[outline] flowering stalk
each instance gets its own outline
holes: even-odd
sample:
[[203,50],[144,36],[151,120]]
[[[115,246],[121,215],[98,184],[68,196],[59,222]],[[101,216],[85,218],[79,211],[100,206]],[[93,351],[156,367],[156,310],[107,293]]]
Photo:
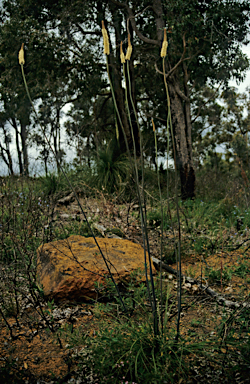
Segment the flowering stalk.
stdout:
[[[160,262],[161,260],[160,267],[160,306],[162,310],[163,306],[163,295],[162,276],[162,265],[163,259],[162,261],[163,251],[163,236],[164,218],[164,214],[162,198],[160,180],[159,170],[158,163],[158,156],[157,139],[155,127],[155,124],[153,118],[151,120],[154,134],[155,144],[155,151],[156,163],[157,175],[159,194],[160,198],[161,216],[161,233],[160,254]],[[161,329],[163,335],[163,315],[160,315]]]
[[170,100],[167,82],[166,83],[165,63],[165,59],[167,52],[167,45],[168,47],[166,29],[164,29],[164,37],[162,45],[161,54],[162,59],[163,63],[163,75],[167,98],[168,115],[167,118],[167,127],[170,128],[171,135],[173,144],[174,159],[175,169],[175,187],[176,207],[178,223],[178,254],[176,251],[176,258],[178,269],[177,268],[178,284],[178,305],[177,324],[177,328],[176,341],[177,343],[179,338],[180,332],[180,326],[181,304],[181,283],[182,285],[181,276],[181,235],[180,220],[179,211],[178,198],[177,183],[178,185],[177,177],[176,154],[174,142],[174,137],[172,124],[171,117]]
[[[137,125],[139,134],[140,142],[141,161],[142,167],[142,183],[141,187],[142,193],[142,197],[140,196],[138,171],[136,155],[135,140],[133,131],[133,127],[131,119],[131,114],[129,108],[126,82],[125,67],[123,62],[123,70],[125,81],[125,93],[127,109],[128,116],[131,130],[131,134],[133,142],[134,152],[134,163],[136,179],[136,184],[138,191],[138,198],[140,210],[141,220],[141,224],[143,239],[143,243],[145,263],[145,275],[147,284],[149,299],[151,306],[153,315],[154,323],[154,331],[155,335],[159,334],[158,320],[156,304],[156,299],[154,281],[152,267],[152,262],[150,249],[147,231],[147,224],[146,214],[144,192],[144,169],[143,160],[142,145],[142,141],[139,122],[132,95],[131,79],[130,78],[129,61],[131,57],[132,53],[132,46],[130,36],[128,33],[128,46],[126,54],[125,60],[127,60],[127,76],[129,87],[129,95]],[[148,253],[148,263],[149,267],[150,279],[152,291],[152,300],[151,297],[147,269],[147,259],[146,248]]]
[[[130,126],[131,134],[133,143],[134,155],[134,167],[133,167],[135,174],[136,185],[138,190],[138,195],[140,211],[143,240],[144,258],[145,271],[145,275],[148,292],[149,299],[152,310],[154,313],[154,307],[153,303],[151,299],[150,289],[148,276],[147,265],[146,242],[147,235],[145,225],[146,219],[142,207],[142,203],[140,199],[139,184],[139,179],[137,163],[136,154],[135,140],[134,136],[133,127],[131,119],[131,114],[129,109],[128,98],[128,92],[125,71],[125,67],[123,59],[124,55],[122,49],[122,42],[120,48],[120,52],[121,62],[123,65],[123,72],[125,80],[125,101],[127,109],[127,113]],[[140,134],[140,131],[138,121],[133,101],[131,93],[131,88],[129,72],[129,64],[127,66],[127,71],[129,83],[130,95],[131,102],[133,106],[134,112],[138,126],[138,130]],[[130,56],[132,52],[132,47],[131,45]],[[143,192],[143,185],[142,187],[142,194]],[[128,60],[127,63],[128,64]]]

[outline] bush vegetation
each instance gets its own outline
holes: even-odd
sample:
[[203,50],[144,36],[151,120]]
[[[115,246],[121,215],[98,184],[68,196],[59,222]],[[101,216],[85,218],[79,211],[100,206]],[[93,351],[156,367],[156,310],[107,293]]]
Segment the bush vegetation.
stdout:
[[[7,178],[1,179],[1,285],[5,287],[1,294],[1,314],[12,337],[15,341],[15,332],[11,325],[10,319],[14,317],[19,324],[23,323],[22,302],[31,295],[31,304],[35,307],[39,304],[38,312],[48,323],[48,327],[57,340],[67,343],[69,351],[77,346],[84,346],[84,353],[75,357],[79,371],[87,375],[95,371],[95,380],[99,383],[166,383],[192,380],[193,367],[206,360],[206,367],[211,365],[215,373],[223,370],[225,377],[238,372],[247,372],[249,347],[248,322],[249,309],[239,309],[232,312],[225,309],[221,320],[216,322],[218,328],[213,337],[208,338],[204,335],[197,339],[197,332],[190,331],[193,326],[202,328],[202,320],[194,316],[189,333],[176,341],[176,331],[175,324],[172,320],[176,310],[176,294],[169,281],[164,282],[163,299],[160,293],[160,277],[156,277],[156,299],[159,304],[163,300],[164,305],[161,309],[163,323],[159,325],[160,334],[154,337],[152,314],[150,310],[146,285],[137,281],[136,273],[123,293],[129,316],[124,314],[118,296],[112,284],[106,289],[106,301],[93,303],[93,313],[99,324],[95,336],[81,329],[64,328],[59,332],[54,326],[52,318],[48,317],[44,305],[49,306],[42,294],[42,287],[38,287],[36,281],[36,250],[41,243],[67,237],[72,234],[91,235],[85,222],[72,221],[63,226],[52,220],[51,213],[56,199],[62,196],[62,189],[59,194],[56,188],[48,194],[47,184],[43,179]],[[248,247],[249,216],[250,210],[246,207],[247,191],[241,195],[235,195],[233,190],[228,189],[227,197],[215,200],[220,191],[213,190],[213,196],[200,195],[197,199],[180,202],[180,219],[182,227],[182,249],[183,255],[191,249],[196,256],[206,258],[222,250],[228,252],[244,243]],[[223,268],[222,273],[219,265],[215,268],[204,268],[204,274],[209,284],[220,290],[222,279],[224,288],[231,280],[233,275],[248,279],[250,267],[247,256],[243,257],[235,267]],[[153,232],[158,231],[161,224],[160,206],[159,199],[148,197],[148,224]],[[178,225],[174,204],[170,202],[171,218],[164,212],[164,231],[171,239],[171,234],[176,233]],[[86,193],[85,184],[78,183],[78,193],[87,198],[101,199],[104,192],[101,186],[99,190],[90,187]],[[170,253],[174,254],[175,243],[172,239],[171,252],[166,245],[163,260],[168,264]],[[72,183],[76,180],[79,170],[69,172]],[[105,195],[105,201],[113,199],[115,191]],[[52,179],[54,184],[60,183],[60,176],[55,175]],[[35,321],[32,317],[26,321],[31,328]],[[182,306],[189,305],[185,295]],[[155,185],[154,196],[157,196],[157,185]],[[123,193],[123,205],[127,202]],[[243,295],[240,299],[247,300]],[[229,330],[225,335],[225,328]]]

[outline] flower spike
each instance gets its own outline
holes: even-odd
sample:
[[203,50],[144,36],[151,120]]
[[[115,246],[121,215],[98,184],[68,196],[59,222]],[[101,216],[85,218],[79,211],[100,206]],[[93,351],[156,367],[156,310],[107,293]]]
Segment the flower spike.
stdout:
[[24,55],[24,48],[23,50],[24,46],[24,43],[22,43],[22,45],[18,55],[19,63],[20,65],[24,65],[25,64]]
[[126,60],[130,60],[132,53],[132,47],[130,38],[130,34],[128,34],[128,46],[125,58]]
[[109,55],[110,53],[109,44],[109,40],[107,31],[104,24],[104,22],[102,19],[102,31],[104,46],[104,54]]
[[167,32],[165,27],[164,32],[164,39],[162,44],[161,53],[161,57],[164,58],[166,56],[167,52],[168,43],[167,40]]
[[124,64],[125,62],[125,57],[122,46],[122,42],[121,40],[120,47],[120,55],[121,63]]

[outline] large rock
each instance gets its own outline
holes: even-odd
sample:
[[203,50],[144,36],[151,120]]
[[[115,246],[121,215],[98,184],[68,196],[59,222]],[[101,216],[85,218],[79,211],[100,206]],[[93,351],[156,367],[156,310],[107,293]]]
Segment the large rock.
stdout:
[[[43,291],[46,297],[57,300],[80,300],[88,298],[97,298],[97,293],[95,287],[95,283],[105,283],[105,276],[109,273],[99,250],[93,238],[87,238],[80,236],[72,236],[64,240],[55,241],[40,246],[37,251],[38,256],[37,261],[37,275],[38,283],[43,287]],[[97,238],[98,243],[103,253],[107,260],[114,278],[116,282],[128,279],[131,272],[140,268],[144,272],[144,252],[142,247],[127,240],[119,239]],[[145,274],[142,273],[142,280]]]

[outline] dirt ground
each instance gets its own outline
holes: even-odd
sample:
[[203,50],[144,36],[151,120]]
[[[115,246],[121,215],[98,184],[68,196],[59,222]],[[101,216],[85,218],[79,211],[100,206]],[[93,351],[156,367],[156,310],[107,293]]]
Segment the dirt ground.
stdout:
[[[56,335],[59,332],[50,332],[34,309],[30,308],[29,313],[21,319],[17,325],[14,318],[9,318],[8,323],[12,328],[14,339],[11,339],[10,332],[1,316],[0,329],[0,362],[2,383],[80,383],[84,381],[77,381],[76,367],[72,358],[72,350],[67,348],[67,343],[62,336],[59,341]],[[250,269],[250,249],[244,253],[244,248],[240,248],[231,252],[221,251],[205,258],[193,252],[183,253],[182,274],[196,279],[214,290],[233,302],[240,302],[247,299],[250,293],[249,274],[237,274],[233,273],[240,265],[243,259]],[[199,284],[189,284],[183,280],[183,307],[181,319],[181,335],[186,338],[193,330],[198,338],[213,337],[214,329],[220,322],[223,312],[223,307],[218,305],[215,300],[200,289]],[[137,243],[142,243],[141,235],[138,221],[138,210],[136,206],[130,205],[118,206],[106,201],[99,202],[90,200],[82,200],[83,206],[87,207],[87,215],[100,236],[108,237],[118,233],[123,237]],[[79,328],[83,332],[91,334],[98,330],[98,319],[94,316],[92,303],[78,303],[61,307],[62,314],[55,320],[54,329],[61,332],[68,327]],[[55,214],[57,222],[65,223],[73,221],[72,217],[78,217],[83,220],[82,215],[75,202],[67,206],[57,206]],[[152,256],[159,257],[160,253],[160,228],[152,228],[149,233]],[[164,281],[168,284],[172,284],[172,289],[176,291],[176,278],[168,272],[164,272]],[[217,271],[218,280],[211,281],[208,271]],[[230,278],[224,278],[223,271],[231,271]],[[172,325],[176,322],[175,308],[173,308]],[[74,315],[65,315],[64,310]],[[241,378],[242,382],[248,382],[245,375],[245,379]],[[31,318],[36,326],[32,327]],[[172,264],[172,268],[176,269],[176,265]]]

